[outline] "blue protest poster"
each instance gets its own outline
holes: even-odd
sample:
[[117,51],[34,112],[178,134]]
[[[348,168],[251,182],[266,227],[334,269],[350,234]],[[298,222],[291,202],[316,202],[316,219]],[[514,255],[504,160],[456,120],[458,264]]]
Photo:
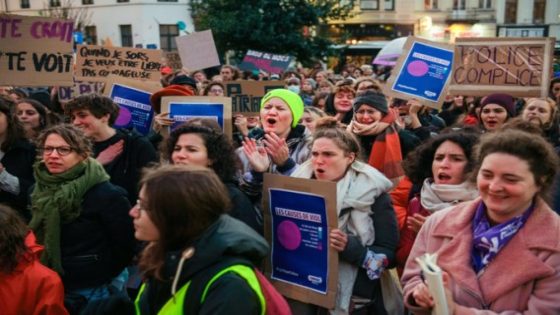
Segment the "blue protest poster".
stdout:
[[270,207],[272,222],[272,242],[271,247],[272,279],[287,282],[326,295],[329,274],[328,263],[328,228],[326,214],[326,202],[324,197],[312,194],[280,189],[269,189]]
[[207,103],[201,104],[202,103],[169,102],[169,117],[175,121],[171,127],[171,131],[177,127],[190,119],[199,118],[211,119],[217,122],[223,130],[224,126],[224,105],[217,103]]
[[442,48],[439,44],[432,44],[427,41],[419,41],[410,37],[404,47],[411,46],[402,63],[400,58],[395,68],[396,78],[388,82],[392,91],[404,94],[411,98],[437,103],[443,94],[452,72],[454,53],[453,49]]
[[150,101],[150,97],[152,93],[123,84],[117,83],[113,83],[109,96],[120,108],[119,115],[115,122],[114,127],[117,128],[134,128],[141,134],[146,135],[149,133],[154,114]]
[[169,118],[173,119],[174,123],[163,131],[167,133],[173,130],[190,119],[199,118],[210,119],[216,121],[226,135],[230,137],[232,133],[232,106],[231,98],[227,97],[190,96],[164,96],[161,101],[161,109],[162,113],[168,113]]
[[329,246],[329,232],[338,227],[336,204],[336,183],[334,182],[284,176],[265,172],[263,184],[263,212],[265,237],[270,245],[271,251],[267,257],[265,267],[265,274],[280,293],[288,298],[330,309],[334,308],[336,300],[338,277],[338,266],[339,254],[335,249]]

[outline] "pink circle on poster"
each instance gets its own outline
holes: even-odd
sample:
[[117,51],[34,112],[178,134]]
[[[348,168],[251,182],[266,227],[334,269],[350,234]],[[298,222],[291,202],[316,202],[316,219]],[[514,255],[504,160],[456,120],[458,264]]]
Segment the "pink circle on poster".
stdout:
[[123,107],[120,107],[119,112],[119,114],[115,122],[115,125],[121,127],[126,126],[130,123],[132,116],[129,110]]
[[293,221],[285,220],[278,225],[277,232],[277,236],[278,240],[283,247],[288,250],[294,250],[298,248],[301,243],[301,233],[298,227]]
[[412,76],[419,77],[423,76],[428,72],[429,68],[428,64],[425,62],[420,60],[416,60],[408,64],[407,68],[408,74],[409,72]]

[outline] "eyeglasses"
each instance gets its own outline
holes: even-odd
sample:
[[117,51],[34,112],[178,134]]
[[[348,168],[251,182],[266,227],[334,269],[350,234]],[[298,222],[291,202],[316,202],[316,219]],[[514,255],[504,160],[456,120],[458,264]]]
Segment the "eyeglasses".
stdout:
[[51,146],[46,146],[41,149],[43,155],[51,155],[55,150],[59,156],[66,156],[70,154],[70,153],[75,150],[72,147],[68,146],[53,147]]
[[136,217],[140,218],[141,217],[143,212],[147,212],[149,211],[144,208],[143,208],[141,204],[141,200],[139,199],[137,199],[136,204],[134,207],[136,208],[138,212],[138,216]]

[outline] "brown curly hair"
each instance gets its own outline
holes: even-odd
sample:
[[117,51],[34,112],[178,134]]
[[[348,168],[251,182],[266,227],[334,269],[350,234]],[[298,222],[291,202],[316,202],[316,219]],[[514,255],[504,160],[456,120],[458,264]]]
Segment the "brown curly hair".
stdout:
[[11,274],[15,269],[20,261],[24,258],[26,254],[30,252],[28,247],[25,244],[25,239],[30,230],[19,215],[12,209],[7,206],[0,205],[0,232],[0,273],[7,275]]

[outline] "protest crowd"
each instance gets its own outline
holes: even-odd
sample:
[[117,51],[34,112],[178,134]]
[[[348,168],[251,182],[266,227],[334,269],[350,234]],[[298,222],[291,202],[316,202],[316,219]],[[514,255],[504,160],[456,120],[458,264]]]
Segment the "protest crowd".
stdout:
[[[545,78],[546,96],[499,91],[484,93],[442,93],[440,102],[427,102],[418,97],[387,93],[399,67],[348,64],[338,72],[320,66],[287,68],[274,74],[261,70],[242,71],[231,65],[203,70],[174,69],[164,61],[158,70],[161,78],[149,91],[146,104],[126,102],[106,91],[120,79],[105,81],[104,89],[96,87],[65,98],[63,86],[12,85],[0,87],[0,314],[432,314],[560,314],[560,185],[557,173],[560,160],[560,78]],[[316,256],[297,256],[311,249],[324,253],[327,279],[305,275],[296,280],[297,272],[281,269],[294,263],[313,269]],[[208,114],[202,110],[174,113],[173,102],[218,103],[227,99],[230,108]],[[427,279],[421,258],[436,252],[443,290],[439,293]],[[122,123],[124,114],[141,121],[122,104],[152,109],[145,131]],[[323,214],[304,210],[318,196],[328,201]],[[252,84],[272,87],[248,96],[238,90]],[[328,210],[332,215],[326,231],[311,225],[326,220]],[[333,194],[319,195],[324,183]]]

